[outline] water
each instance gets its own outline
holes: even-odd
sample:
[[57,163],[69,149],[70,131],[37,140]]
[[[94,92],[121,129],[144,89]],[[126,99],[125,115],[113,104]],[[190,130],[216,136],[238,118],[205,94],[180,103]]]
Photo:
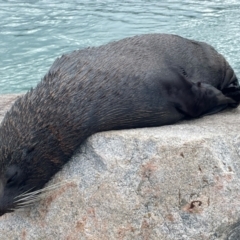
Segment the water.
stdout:
[[186,37],[207,42],[212,45],[225,56],[235,70],[236,74],[240,76],[240,62],[238,54],[240,53],[240,0],[211,0],[206,1],[192,0],[121,0],[70,0],[66,1],[60,0],[0,0],[0,93],[16,93],[23,92],[36,85],[48,70],[55,58],[66,52],[90,46],[95,46],[126,37],[146,33],[173,33]]

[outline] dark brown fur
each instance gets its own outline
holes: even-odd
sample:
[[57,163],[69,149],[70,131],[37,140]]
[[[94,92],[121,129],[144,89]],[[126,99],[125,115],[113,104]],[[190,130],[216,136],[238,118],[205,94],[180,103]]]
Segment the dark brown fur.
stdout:
[[[236,107],[239,102],[239,91],[238,82],[234,72],[225,59],[210,46],[204,43],[189,40],[173,35],[153,34],[129,38],[99,47],[86,49],[67,54],[56,60],[48,72],[39,84],[14,103],[11,109],[6,115],[0,127],[0,215],[9,212],[18,207],[16,201],[21,202],[20,194],[27,191],[34,191],[42,188],[65,164],[88,136],[96,132],[114,129],[155,126],[171,124],[185,118],[192,118],[219,111],[229,106]],[[222,95],[223,90],[227,96]]]

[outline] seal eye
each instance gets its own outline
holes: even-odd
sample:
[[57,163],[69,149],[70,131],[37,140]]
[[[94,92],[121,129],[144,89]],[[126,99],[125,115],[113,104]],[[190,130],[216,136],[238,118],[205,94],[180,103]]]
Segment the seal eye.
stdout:
[[21,170],[16,166],[11,166],[7,169],[6,173],[5,178],[6,176],[6,185],[7,187],[11,187],[17,185],[19,185],[21,182]]
[[18,172],[15,172],[13,176],[10,177],[7,181],[7,185],[11,185],[15,180],[17,178]]

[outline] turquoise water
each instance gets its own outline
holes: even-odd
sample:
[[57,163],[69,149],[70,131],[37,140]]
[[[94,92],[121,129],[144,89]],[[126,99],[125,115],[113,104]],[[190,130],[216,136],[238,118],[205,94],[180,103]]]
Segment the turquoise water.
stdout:
[[240,51],[240,0],[213,0],[209,1],[189,0],[130,0],[126,1],[108,0],[70,0],[66,1],[60,0],[0,0],[0,93],[14,93],[23,92],[36,85],[48,70],[55,58],[63,53],[89,46],[97,46],[111,41],[138,34],[158,32],[159,33],[172,33],[198,40],[205,41],[212,45],[225,56],[240,77],[240,59],[238,55]]

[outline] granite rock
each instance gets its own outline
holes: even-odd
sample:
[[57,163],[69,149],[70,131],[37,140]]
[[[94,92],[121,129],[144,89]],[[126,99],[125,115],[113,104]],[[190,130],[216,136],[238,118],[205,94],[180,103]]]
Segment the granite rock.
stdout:
[[[240,239],[240,147],[240,109],[233,109],[218,114],[189,121],[184,121],[174,125],[151,128],[136,129],[104,132],[96,134],[87,139],[73,158],[52,180],[48,185],[62,184],[49,192],[32,206],[15,212],[3,215],[0,219],[0,239],[20,239],[24,240],[41,239],[77,240],[108,239],[140,239],[144,240],[151,239],[183,240],[194,239],[200,240],[211,239]],[[0,118],[16,97],[4,95],[0,99],[1,104],[5,99],[5,104],[0,105]]]

